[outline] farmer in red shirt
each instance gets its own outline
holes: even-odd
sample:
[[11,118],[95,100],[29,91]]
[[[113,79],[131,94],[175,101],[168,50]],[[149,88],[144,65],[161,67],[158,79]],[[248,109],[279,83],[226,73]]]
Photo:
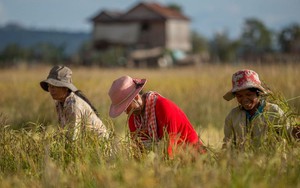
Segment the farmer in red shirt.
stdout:
[[113,119],[118,116],[124,111],[128,116],[128,121],[131,137],[143,152],[143,149],[150,150],[153,145],[166,137],[168,140],[168,146],[167,150],[169,157],[173,157],[174,152],[180,147],[185,147],[190,146],[201,153],[205,153],[206,151],[195,130],[185,114],[178,106],[168,99],[160,95],[159,93],[152,91],[142,94],[141,91],[147,81],[146,79],[134,79],[128,76],[122,76],[113,82],[108,94],[110,95],[111,103],[109,114]]

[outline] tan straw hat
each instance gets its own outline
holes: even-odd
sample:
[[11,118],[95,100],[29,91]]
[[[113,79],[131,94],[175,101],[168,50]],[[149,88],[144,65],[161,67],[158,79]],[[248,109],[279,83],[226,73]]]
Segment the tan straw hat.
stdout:
[[265,89],[262,87],[261,82],[258,75],[255,71],[246,69],[245,70],[241,70],[237,72],[232,75],[232,89],[226,93],[223,97],[225,100],[229,101],[235,97],[234,94],[235,92],[240,91],[246,89],[252,88],[256,88],[260,90],[261,92],[266,93],[267,93]]
[[57,87],[64,87],[68,88],[72,91],[74,91],[74,92],[78,90],[72,83],[72,77],[71,79],[72,73],[72,71],[68,68],[69,67],[56,65],[50,71],[48,76],[46,80],[40,82],[40,87],[41,85],[42,89],[48,92],[48,84],[50,84]]
[[114,118],[118,116],[127,109],[127,108],[133,100],[136,95],[142,90],[145,85],[147,81],[146,79],[134,79],[128,76],[122,76],[114,81],[108,93],[109,96],[111,100],[111,103],[109,113],[110,117]]

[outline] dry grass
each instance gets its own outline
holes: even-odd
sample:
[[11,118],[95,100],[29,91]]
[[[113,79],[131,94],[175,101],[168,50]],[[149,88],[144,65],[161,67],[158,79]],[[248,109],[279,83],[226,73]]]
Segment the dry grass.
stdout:
[[[240,69],[247,68],[255,70],[263,81],[269,86],[284,103],[288,109],[299,114],[300,104],[300,83],[298,77],[300,70],[300,64],[279,65],[204,65],[197,67],[190,67],[156,70],[158,69],[109,69],[70,67],[73,71],[73,83],[85,93],[97,108],[104,122],[115,131],[118,141],[112,140],[106,142],[110,147],[103,147],[103,142],[91,137],[84,139],[76,145],[68,148],[68,143],[54,131],[57,124],[57,119],[54,109],[54,105],[50,95],[42,90],[39,85],[40,80],[45,79],[51,67],[23,67],[14,69],[0,70],[0,90],[1,94],[0,103],[0,121],[1,129],[0,144],[4,148],[1,152],[0,167],[0,187],[126,187],[225,187],[299,187],[300,159],[299,145],[287,145],[281,142],[276,149],[269,152],[256,153],[250,152],[243,154],[222,153],[220,149],[223,133],[223,122],[230,109],[238,104],[234,101],[227,102],[221,98],[231,88],[231,74]],[[145,90],[154,90],[171,99],[181,107],[186,113],[205,143],[214,151],[205,156],[200,156],[193,164],[184,159],[171,161],[159,160],[160,154],[150,155],[138,162],[131,158],[133,154],[126,133],[126,118],[124,114],[118,119],[109,119],[108,112],[110,102],[107,93],[113,80],[123,75],[129,75],[133,77],[148,78]],[[8,125],[14,128],[29,128],[25,130],[14,130],[3,128]],[[114,151],[110,155],[107,151]]]

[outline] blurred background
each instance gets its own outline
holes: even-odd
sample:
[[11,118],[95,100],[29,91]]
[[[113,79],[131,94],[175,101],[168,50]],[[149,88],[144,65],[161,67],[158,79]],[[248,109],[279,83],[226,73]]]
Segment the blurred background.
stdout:
[[158,0],[154,1],[120,0],[103,1],[97,0],[80,0],[76,1],[68,0],[61,1],[57,0],[0,0],[0,67],[6,67],[24,65],[59,64],[67,64],[106,67],[166,67],[207,63],[276,63],[299,62],[300,42],[300,0],[269,0],[261,1],[257,0],[249,1],[244,0],[236,1],[231,0],[225,1],[218,0],[202,1]]

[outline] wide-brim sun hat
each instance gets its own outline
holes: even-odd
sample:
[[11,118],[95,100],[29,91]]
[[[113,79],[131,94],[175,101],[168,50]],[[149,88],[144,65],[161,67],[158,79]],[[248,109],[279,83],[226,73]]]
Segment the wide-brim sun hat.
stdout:
[[145,79],[132,78],[129,76],[123,76],[119,78],[115,80],[114,80],[108,93],[109,96],[111,100],[111,106],[110,104],[109,116],[113,118],[114,118],[120,115],[120,114],[126,110],[133,100],[137,95],[144,87],[147,80]]
[[226,93],[223,97],[224,99],[228,101],[232,100],[235,96],[234,93],[245,89],[254,88],[259,89],[262,93],[266,94],[267,92],[265,88],[263,88],[260,80],[258,75],[255,71],[247,69],[242,70],[238,71],[232,75],[232,89]]
[[48,92],[49,92],[48,88],[48,84],[58,87],[64,87],[68,88],[72,91],[74,92],[78,90],[73,84],[72,81],[72,70],[65,66],[56,65],[51,69],[47,78],[47,79],[40,82],[40,87],[41,85],[42,89]]

